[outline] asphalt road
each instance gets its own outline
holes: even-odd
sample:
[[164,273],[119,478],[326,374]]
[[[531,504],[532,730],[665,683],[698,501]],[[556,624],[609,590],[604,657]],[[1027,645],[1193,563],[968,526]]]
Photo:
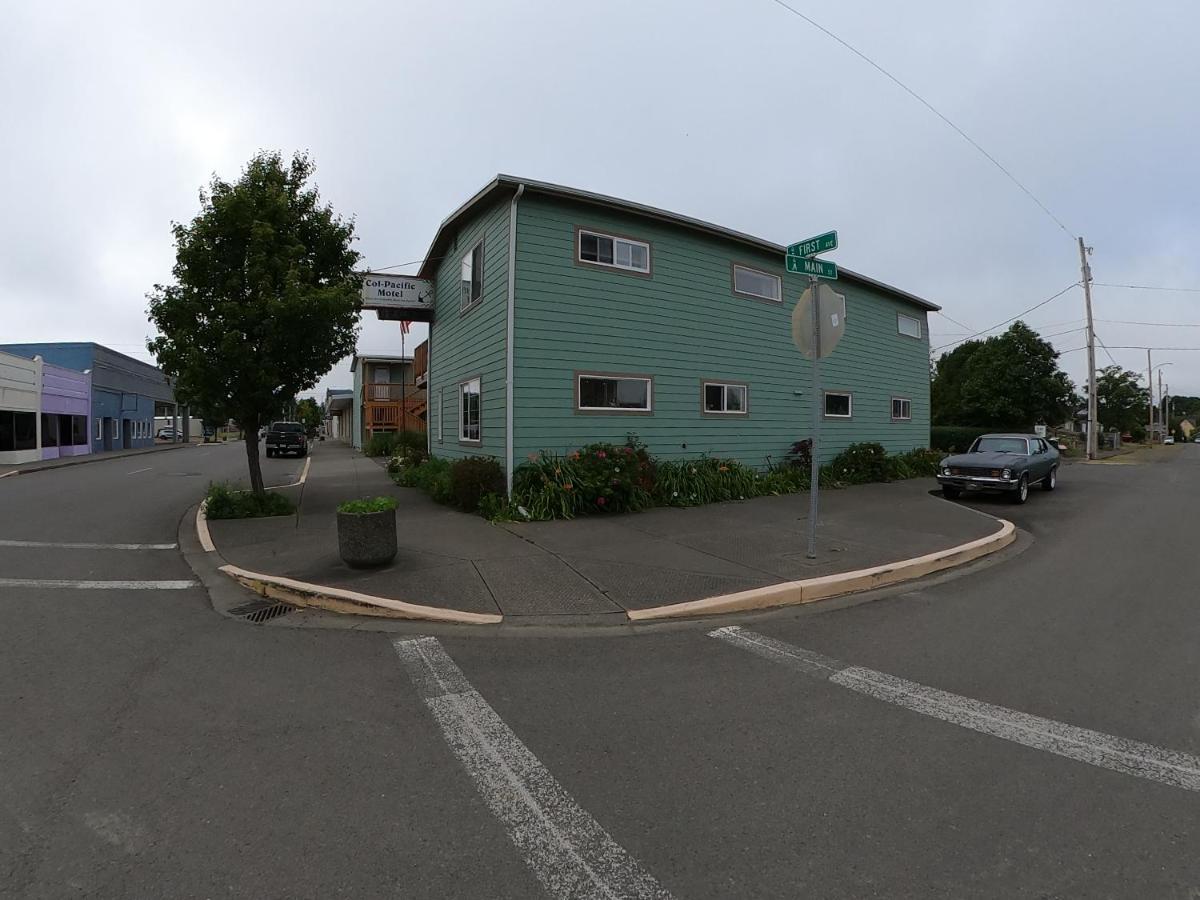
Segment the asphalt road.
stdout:
[[[215,615],[191,573],[177,550],[40,547],[28,543],[173,544],[181,514],[211,479],[239,477],[245,461],[236,446],[179,451],[0,479],[0,895],[40,897],[1126,897],[1200,897],[1200,610],[1193,596],[1194,510],[1200,502],[1200,446],[1181,446],[1144,465],[1069,466],[1053,495],[1034,491],[1025,507],[974,497],[971,505],[1012,519],[1034,540],[1002,562],[844,609],[793,611],[622,635],[574,632],[535,638],[308,629],[251,625]],[[11,580],[130,581],[128,589],[17,586]],[[264,459],[268,480],[286,481],[299,462]]]

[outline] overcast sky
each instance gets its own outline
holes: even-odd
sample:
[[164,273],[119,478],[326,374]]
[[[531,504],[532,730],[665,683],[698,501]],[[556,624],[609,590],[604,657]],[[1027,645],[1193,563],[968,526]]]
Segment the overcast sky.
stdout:
[[[215,172],[231,180],[256,149],[310,150],[323,196],[358,223],[359,249],[373,268],[419,260],[441,220],[498,172],[571,185],[673,210],[784,243],[836,227],[842,243],[833,260],[941,304],[948,316],[976,331],[1002,321],[1078,280],[1077,233],[1094,246],[1095,281],[1200,289],[1200,52],[1200,5],[1188,0],[1137,3],[841,0],[837,3],[790,2],[907,82],[1007,167],[1069,228],[1069,235],[943,122],[856,56],[771,0],[612,0],[602,5],[571,0],[335,3],[183,2],[114,3],[7,3],[0,40],[0,342],[93,340],[146,360],[146,291],[169,277],[173,254],[169,225],[198,212],[197,190]],[[1200,294],[1097,287],[1094,295],[1098,334],[1105,344],[1198,348]],[[1083,346],[1083,296],[1078,288],[1027,316],[1063,352]],[[1156,352],[1173,392],[1200,395],[1200,351]],[[360,352],[399,353],[398,325],[363,317]],[[965,336],[963,326],[933,314],[933,347]],[[1086,378],[1085,352],[1065,352],[1061,364],[1078,383]],[[1144,371],[1145,351],[1112,350],[1119,364]],[[351,385],[347,360],[318,389]],[[1176,323],[1172,328],[1117,324],[1110,320]]]

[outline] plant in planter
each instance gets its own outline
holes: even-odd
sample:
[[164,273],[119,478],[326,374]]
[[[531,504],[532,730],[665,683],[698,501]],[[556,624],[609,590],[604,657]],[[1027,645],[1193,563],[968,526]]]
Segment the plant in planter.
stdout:
[[373,497],[344,502],[337,508],[337,530],[340,556],[347,565],[357,568],[380,566],[391,562],[397,552],[395,512],[397,501],[391,497]]

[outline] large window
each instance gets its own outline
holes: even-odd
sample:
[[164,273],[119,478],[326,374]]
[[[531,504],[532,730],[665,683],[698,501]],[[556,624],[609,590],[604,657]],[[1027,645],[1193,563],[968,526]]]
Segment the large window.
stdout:
[[781,276],[735,264],[733,268],[733,289],[735,294],[743,296],[777,302],[782,300]]
[[651,378],[639,376],[577,375],[577,409],[584,411],[617,412],[651,412],[652,397]]
[[88,417],[85,415],[75,415],[71,417],[71,443],[76,446],[88,444]]
[[745,384],[729,383],[705,382],[703,386],[703,409],[706,414],[739,415],[745,415],[748,411],[748,388]]
[[475,443],[481,441],[480,404],[481,383],[479,377],[460,384],[460,441]]
[[10,451],[37,450],[37,413],[31,412],[16,412],[4,410],[0,410],[0,451]]
[[891,415],[892,421],[906,421],[911,420],[911,400],[906,398],[900,398],[896,397],[891,399],[892,408]]
[[59,419],[58,415],[41,413],[42,447],[55,447],[59,446]]
[[650,245],[645,242],[618,237],[581,229],[578,233],[578,260],[585,263],[606,266],[638,273],[650,274]]
[[851,393],[833,392],[825,392],[824,405],[824,416],[830,418],[850,418],[852,414],[852,397]]
[[897,313],[897,327],[899,334],[919,339],[922,337],[922,324],[919,318]]
[[460,309],[464,310],[478,302],[482,299],[484,266],[483,253],[483,241],[481,240],[461,258],[461,284]]

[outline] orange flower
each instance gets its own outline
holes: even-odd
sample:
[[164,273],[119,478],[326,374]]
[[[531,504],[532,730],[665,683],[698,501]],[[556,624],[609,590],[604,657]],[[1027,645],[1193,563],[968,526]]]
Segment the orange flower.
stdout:
[[569,491],[573,489],[573,487],[572,483],[568,482],[563,485],[563,486],[565,490]]

